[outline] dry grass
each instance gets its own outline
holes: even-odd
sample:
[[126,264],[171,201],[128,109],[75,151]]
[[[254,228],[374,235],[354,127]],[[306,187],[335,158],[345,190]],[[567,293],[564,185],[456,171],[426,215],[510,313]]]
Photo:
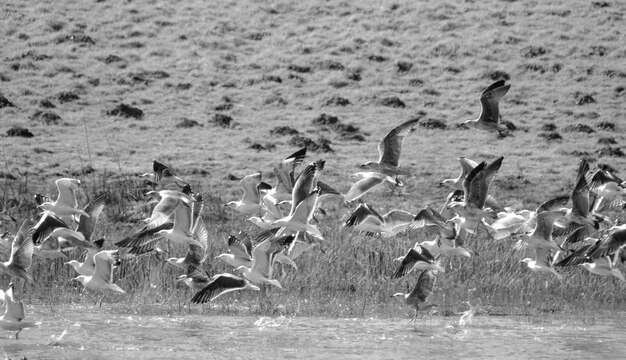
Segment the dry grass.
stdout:
[[[556,193],[569,192],[580,156],[592,157],[619,170],[626,168],[626,158],[606,155],[597,139],[613,137],[612,148],[623,148],[626,86],[626,43],[621,27],[626,4],[616,1],[399,1],[350,3],[264,2],[144,1],[91,2],[9,2],[2,5],[0,77],[3,96],[16,106],[0,108],[3,165],[0,197],[10,204],[20,204],[20,215],[33,216],[31,195],[36,192],[54,194],[53,179],[63,176],[79,177],[87,183],[82,202],[99,190],[112,188],[116,200],[110,204],[102,231],[112,242],[129,233],[144,213],[138,202],[144,189],[134,176],[149,170],[151,158],[159,156],[217,202],[239,197],[238,182],[227,180],[230,173],[239,177],[259,169],[269,178],[272,163],[295,150],[290,137],[269,135],[276,126],[290,126],[312,140],[329,139],[333,153],[311,153],[310,159],[326,158],[325,180],[345,192],[349,187],[348,174],[355,171],[355,165],[376,157],[375,143],[392,127],[414,116],[445,121],[447,130],[420,128],[406,140],[401,163],[414,171],[402,196],[377,191],[366,199],[385,209],[396,207],[411,210],[442,201],[448,192],[436,186],[440,180],[458,172],[455,158],[461,155],[480,160],[506,156],[493,188],[494,195],[507,205],[530,208]],[[268,304],[283,304],[290,313],[349,315],[399,311],[387,297],[406,283],[389,281],[390,259],[401,255],[417,234],[403,235],[392,241],[360,237],[341,228],[338,219],[351,209],[331,200],[326,206],[332,214],[321,226],[328,238],[326,253],[305,254],[298,274],[287,273],[286,292],[268,291]],[[561,285],[527,273],[507,245],[478,244],[493,262],[480,257],[455,264],[459,268],[442,276],[434,300],[453,305],[462,300],[482,301],[482,305],[539,309],[561,309],[600,306],[623,309],[622,286],[576,271]],[[513,86],[501,103],[501,117],[520,128],[504,139],[455,127],[457,123],[479,115],[478,92],[497,78],[507,78]],[[144,282],[139,274],[122,278],[119,283],[139,290],[127,299],[129,305],[162,300],[172,305],[182,291],[172,289],[175,270],[163,270],[157,279]],[[212,254],[222,251],[227,233],[245,227],[239,216],[214,209],[206,218],[214,230]],[[322,114],[337,116],[342,123],[359,127],[366,141],[348,140],[339,134],[316,126],[311,122]],[[56,279],[47,282],[55,295],[73,301],[78,297],[65,284],[69,271],[56,264]],[[142,110],[141,118],[109,114],[122,103]],[[15,125],[33,132],[33,138],[4,136]],[[218,113],[233,117],[229,126],[218,126],[213,120]],[[577,124],[588,125],[595,133],[566,131]],[[175,126],[185,119],[198,122],[200,126]],[[34,270],[42,275],[50,264],[37,264]],[[345,277],[328,284],[328,276],[342,273]],[[147,271],[144,263],[126,273]],[[232,297],[250,300],[253,295],[239,294]],[[213,271],[226,270],[218,264],[210,264]],[[545,124],[554,124],[554,130],[544,131]]]

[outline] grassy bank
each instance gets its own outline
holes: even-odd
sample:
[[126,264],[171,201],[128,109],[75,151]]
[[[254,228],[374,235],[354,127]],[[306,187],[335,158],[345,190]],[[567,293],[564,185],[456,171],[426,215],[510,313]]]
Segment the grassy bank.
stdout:
[[[237,178],[259,170],[271,181],[271,165],[306,143],[310,148],[308,160],[325,159],[324,180],[346,193],[357,164],[377,158],[376,144],[391,128],[415,116],[430,127],[420,127],[406,139],[400,164],[414,171],[400,195],[378,189],[364,199],[383,211],[393,208],[415,211],[427,204],[440,204],[449,192],[437,183],[458,173],[457,156],[483,161],[506,157],[491,192],[504,205],[528,209],[555,195],[570,192],[580,157],[591,158],[620,170],[626,169],[623,153],[626,85],[626,43],[622,29],[626,4],[616,1],[424,1],[308,2],[277,2],[135,1],[47,3],[9,1],[1,5],[0,70],[1,95],[9,102],[0,106],[0,195],[16,218],[35,218],[33,193],[55,194],[54,178],[75,177],[84,181],[80,204],[104,189],[113,195],[97,232],[113,243],[132,232],[149,209],[141,204],[146,187],[136,176],[150,170],[150,160],[157,155],[208,197],[205,217],[210,231],[210,257],[225,250],[227,234],[250,228],[239,215],[224,211],[220,204],[241,197]],[[341,228],[341,219],[353,209],[330,198],[320,227],[327,240],[323,250],[304,254],[298,261],[300,272],[285,269],[284,290],[270,289],[257,301],[258,293],[231,294],[218,300],[217,311],[236,311],[224,305],[234,298],[253,312],[349,316],[407,313],[388,296],[414,284],[416,276],[391,282],[392,261],[425,235],[413,231],[391,239],[369,238]],[[518,260],[531,254],[513,252],[511,240],[498,243],[477,239],[473,245],[481,256],[452,261],[453,269],[442,275],[432,300],[451,309],[463,309],[463,300],[495,312],[516,313],[604,308],[624,310],[624,285],[574,269],[565,271],[563,284],[548,276],[532,274]],[[107,298],[128,305],[129,311],[174,311],[185,303],[184,290],[174,287],[177,271],[148,259],[121,266],[119,284],[130,294]],[[478,117],[480,90],[499,78],[513,84],[499,106],[501,117],[519,128],[505,139],[456,127],[460,121]],[[34,261],[33,272],[38,285],[32,290],[33,301],[87,302],[96,298],[67,281],[73,274],[59,262]],[[341,124],[354,126],[349,132],[318,125],[321,114],[335,116]],[[26,128],[33,137],[12,136],[14,127]],[[222,264],[212,262],[207,266],[212,273],[228,270]],[[3,222],[1,230],[16,230]]]

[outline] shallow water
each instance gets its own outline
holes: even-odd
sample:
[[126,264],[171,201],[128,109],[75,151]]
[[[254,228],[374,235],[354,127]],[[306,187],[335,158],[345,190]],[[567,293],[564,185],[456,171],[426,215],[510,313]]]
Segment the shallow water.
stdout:
[[116,315],[109,309],[85,308],[62,308],[50,313],[49,309],[29,307],[30,320],[39,322],[39,327],[23,330],[16,341],[13,332],[2,330],[0,342],[6,356],[14,359],[25,356],[31,359],[103,359],[124,358],[147,359],[162,358],[193,359],[203,358],[268,359],[284,358],[291,359],[328,358],[357,359],[386,359],[397,356],[407,356],[433,359],[456,358],[540,358],[544,359],[579,358],[622,358],[625,354],[626,314],[616,314],[584,323],[576,318],[562,319],[553,315],[546,317],[520,317],[460,316],[442,317],[425,315],[412,324],[406,319],[340,319],[293,317],[254,317],[191,315],[166,317],[160,316]]

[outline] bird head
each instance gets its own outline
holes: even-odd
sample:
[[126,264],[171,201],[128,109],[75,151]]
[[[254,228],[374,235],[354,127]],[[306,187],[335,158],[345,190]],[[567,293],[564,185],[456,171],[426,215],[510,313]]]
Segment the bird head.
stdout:
[[73,281],[78,281],[82,284],[84,285],[87,279],[86,280],[86,276],[82,275],[79,276],[71,279]]

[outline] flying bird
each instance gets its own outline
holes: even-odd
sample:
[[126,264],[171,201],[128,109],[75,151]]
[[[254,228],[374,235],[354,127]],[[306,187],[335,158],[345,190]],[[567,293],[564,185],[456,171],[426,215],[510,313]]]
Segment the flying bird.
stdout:
[[480,100],[481,106],[481,113],[477,119],[464,121],[462,124],[472,128],[489,131],[497,131],[500,136],[503,137],[507,136],[509,131],[506,125],[502,124],[499,117],[499,100],[507,93],[510,88],[511,84],[505,84],[505,80],[500,80],[495,82],[481,92]]
[[79,281],[85,287],[102,293],[102,297],[98,301],[100,308],[107,290],[120,293],[127,293],[116,284],[113,283],[113,265],[110,256],[107,251],[100,251],[94,255],[95,268],[92,276],[81,275],[71,280]]
[[212,277],[210,282],[201,290],[195,294],[191,300],[192,303],[200,304],[212,301],[224,294],[229,292],[248,289],[259,291],[260,288],[252,284],[247,280],[228,273],[222,273],[224,274],[219,274]]
[[390,131],[378,144],[379,158],[377,162],[371,161],[367,162],[360,166],[361,168],[394,178],[401,174],[407,176],[411,174],[407,169],[399,168],[399,161],[402,149],[402,145],[405,137],[416,128],[414,127],[420,119],[413,119],[405,122]]

